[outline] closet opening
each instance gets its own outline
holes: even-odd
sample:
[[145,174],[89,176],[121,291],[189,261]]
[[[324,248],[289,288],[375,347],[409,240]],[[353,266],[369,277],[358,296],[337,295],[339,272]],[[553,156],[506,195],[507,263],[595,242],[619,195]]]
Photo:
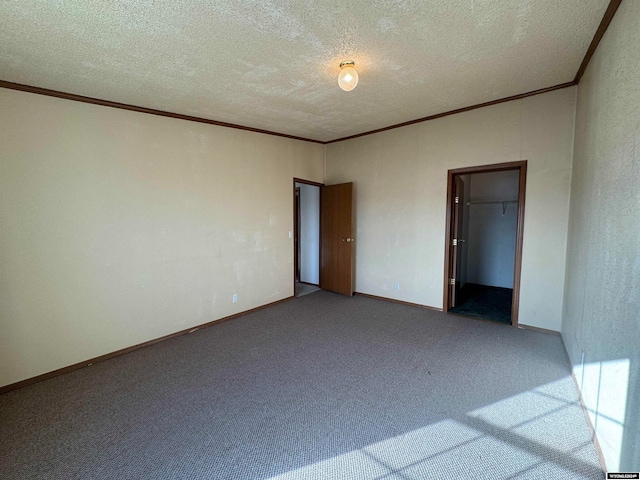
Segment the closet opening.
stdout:
[[526,176],[526,161],[450,170],[448,173],[447,204],[447,228],[448,236],[445,249],[445,267],[444,306],[445,311],[453,314],[518,326],[518,316]]

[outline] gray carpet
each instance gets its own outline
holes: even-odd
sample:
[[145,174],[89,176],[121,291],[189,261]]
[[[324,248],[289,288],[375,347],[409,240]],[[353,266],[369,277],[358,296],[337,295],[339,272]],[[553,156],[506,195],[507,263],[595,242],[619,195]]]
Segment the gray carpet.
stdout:
[[349,298],[321,291],[0,396],[0,479],[421,479],[444,478],[503,479],[603,479],[559,337],[357,296]]
[[296,282],[296,296],[299,297],[312,293],[316,292],[320,290],[320,287],[316,285],[307,284],[307,283]]

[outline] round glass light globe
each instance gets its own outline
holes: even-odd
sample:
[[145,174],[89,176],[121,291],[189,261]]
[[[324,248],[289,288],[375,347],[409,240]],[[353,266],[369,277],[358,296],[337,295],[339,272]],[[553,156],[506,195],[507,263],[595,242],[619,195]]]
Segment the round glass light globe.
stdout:
[[338,83],[341,89],[345,91],[350,91],[354,89],[358,83],[358,74],[354,67],[348,66],[344,66],[341,70],[338,77]]

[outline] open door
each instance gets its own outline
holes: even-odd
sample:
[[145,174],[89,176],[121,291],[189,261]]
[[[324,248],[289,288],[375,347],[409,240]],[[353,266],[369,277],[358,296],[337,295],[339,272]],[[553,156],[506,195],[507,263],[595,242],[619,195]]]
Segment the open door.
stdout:
[[460,297],[461,282],[462,248],[461,244],[466,241],[462,237],[463,228],[464,196],[464,182],[460,176],[457,176],[455,180],[455,192],[453,210],[453,239],[451,247],[451,267],[450,282],[449,286],[450,290],[451,308],[455,307]]
[[321,248],[320,271],[320,288],[349,296],[354,294],[354,255],[353,218],[353,183],[341,184],[321,187]]

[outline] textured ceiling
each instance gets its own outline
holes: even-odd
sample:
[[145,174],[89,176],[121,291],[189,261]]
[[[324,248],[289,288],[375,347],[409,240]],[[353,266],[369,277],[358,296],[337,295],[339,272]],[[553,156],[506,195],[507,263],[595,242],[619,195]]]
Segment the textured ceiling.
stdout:
[[[258,0],[0,0],[0,79],[13,82],[313,139],[327,141],[423,117],[572,81],[607,8],[608,0]],[[340,61],[355,60],[361,83],[351,92],[344,92],[336,85]]]

